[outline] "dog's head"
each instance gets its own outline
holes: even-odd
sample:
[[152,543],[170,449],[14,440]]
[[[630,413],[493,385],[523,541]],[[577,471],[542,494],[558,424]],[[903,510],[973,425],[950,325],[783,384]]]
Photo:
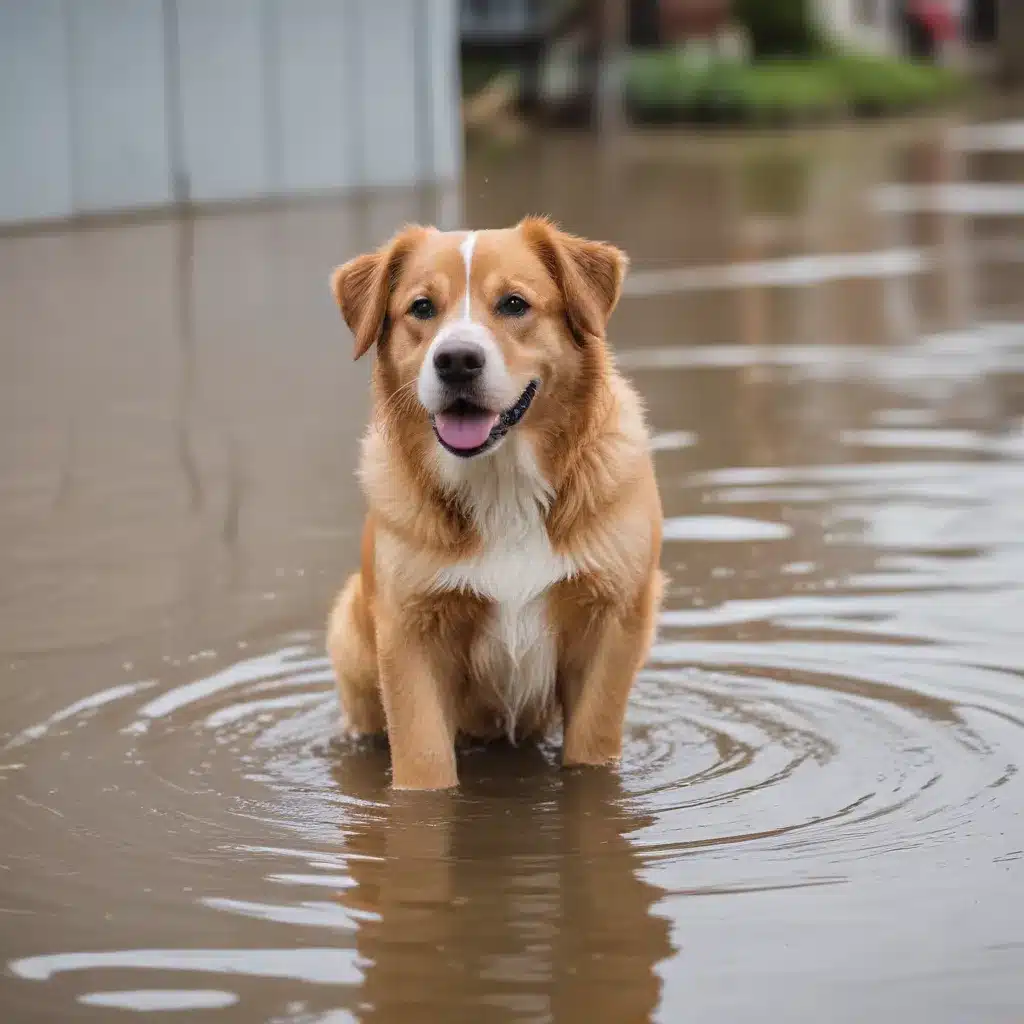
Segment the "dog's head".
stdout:
[[357,360],[376,343],[380,405],[420,423],[420,429],[452,454],[467,459],[491,453],[521,420],[537,429],[552,426],[551,417],[566,418],[606,371],[605,332],[607,321],[618,300],[627,265],[626,256],[611,245],[571,236],[541,218],[527,218],[514,228],[473,232],[444,232],[420,226],[406,227],[376,252],[359,256],[333,271],[331,285],[346,322],[354,334]]

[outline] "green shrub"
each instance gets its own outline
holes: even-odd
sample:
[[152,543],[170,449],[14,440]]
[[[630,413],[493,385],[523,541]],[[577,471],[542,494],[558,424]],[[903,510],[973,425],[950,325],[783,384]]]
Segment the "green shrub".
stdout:
[[840,111],[844,104],[844,97],[839,84],[825,67],[814,64],[788,61],[777,61],[748,67],[745,85],[745,97],[754,117],[759,120],[809,119]]
[[929,65],[862,55],[829,56],[812,59],[770,59],[752,63],[718,60],[703,64],[675,50],[633,55],[627,75],[627,100],[635,111],[650,119],[770,123],[811,120],[841,113],[871,114],[909,110],[952,97],[963,87],[963,81],[955,73]]
[[831,71],[845,94],[852,110],[859,113],[880,113],[890,110],[909,109],[951,97],[961,88],[962,83],[956,73],[928,64],[862,55],[847,55],[834,58],[830,61]]

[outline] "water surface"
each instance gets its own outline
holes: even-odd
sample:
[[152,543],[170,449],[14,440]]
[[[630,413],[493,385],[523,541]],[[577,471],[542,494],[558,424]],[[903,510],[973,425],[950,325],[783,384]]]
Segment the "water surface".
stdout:
[[[463,199],[405,194],[0,239],[0,1014],[5,1022],[131,1019],[322,1022],[880,1021],[1010,1023],[1024,1019],[1024,307],[1024,156],[1016,123],[970,132],[938,123],[745,140],[632,139],[606,162],[582,139],[546,139],[472,158]],[[352,475],[367,408],[368,365],[356,363],[326,287],[327,270],[411,219],[493,226],[539,210],[629,250],[634,270],[612,329],[619,360],[647,399],[667,517],[664,565],[672,580],[658,643],[634,693],[621,771],[563,773],[554,745],[465,755],[459,794],[389,794],[384,752],[333,745],[336,707],[321,628],[332,593],[357,560],[362,503]]]

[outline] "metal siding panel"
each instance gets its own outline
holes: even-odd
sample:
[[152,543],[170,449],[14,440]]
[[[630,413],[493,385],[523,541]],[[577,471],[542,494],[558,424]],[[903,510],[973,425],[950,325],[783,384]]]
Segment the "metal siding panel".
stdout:
[[434,206],[420,190],[396,189],[360,197],[360,203],[365,240],[363,251],[379,246],[405,224],[416,223],[433,220]]
[[73,2],[69,5],[71,98],[72,110],[72,168],[75,207],[82,212],[164,204],[171,198],[167,134],[163,32],[161,0],[91,0],[86,4]]
[[353,58],[355,41],[350,10],[336,0],[275,0],[275,21],[278,31],[278,80],[271,86],[277,90],[281,137],[281,181],[286,190],[327,189],[355,185],[358,181],[358,166],[354,92],[358,87]]
[[70,160],[70,133],[68,104],[66,23],[61,0],[0,0],[0,197],[0,221],[11,222],[71,215],[72,211]]
[[362,123],[364,184],[370,186],[412,184],[425,177],[420,166],[416,64],[416,0],[377,0],[359,6],[358,26],[362,61],[360,111]]
[[432,158],[429,172],[431,180],[445,182],[457,180],[461,175],[463,155],[462,147],[461,94],[458,48],[458,13],[456,0],[428,0],[426,46],[427,100],[430,112],[428,121],[431,138],[430,152]]
[[272,190],[267,155],[263,5],[245,0],[177,0],[184,162],[190,200],[207,201],[257,197]]

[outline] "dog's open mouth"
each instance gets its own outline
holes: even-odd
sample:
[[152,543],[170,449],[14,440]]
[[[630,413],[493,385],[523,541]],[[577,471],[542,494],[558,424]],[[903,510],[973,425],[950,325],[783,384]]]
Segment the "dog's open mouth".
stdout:
[[468,400],[460,398],[445,410],[432,416],[433,429],[442,446],[457,456],[471,457],[482,453],[491,447],[522,419],[536,394],[539,382],[535,380],[530,382],[514,405],[502,412],[496,413],[476,405]]

